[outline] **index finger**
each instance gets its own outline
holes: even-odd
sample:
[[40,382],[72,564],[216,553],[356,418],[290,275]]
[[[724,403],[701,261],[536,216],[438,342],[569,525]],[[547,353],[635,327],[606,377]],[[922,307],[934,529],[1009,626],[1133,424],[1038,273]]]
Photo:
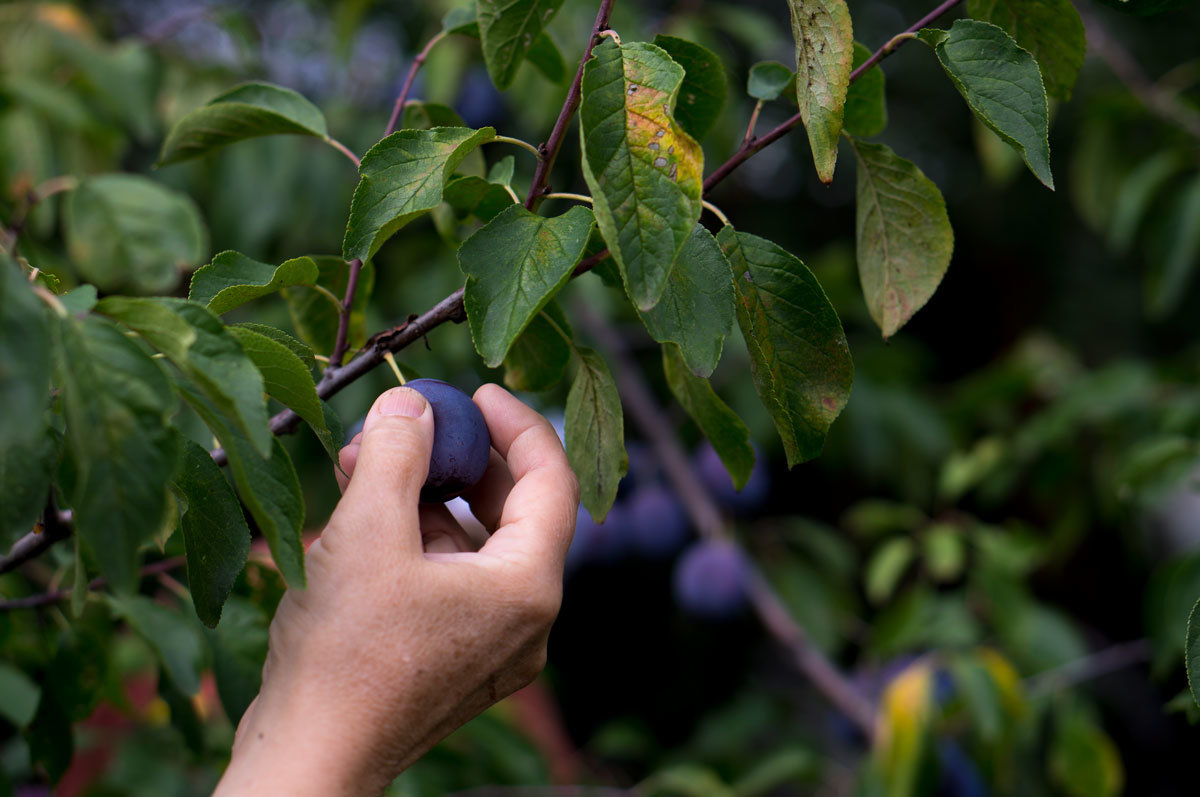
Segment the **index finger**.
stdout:
[[556,432],[544,417],[496,384],[485,384],[474,394],[474,400],[483,413],[495,449],[506,461],[515,483],[508,495],[501,514],[499,525],[480,552],[535,564],[552,563],[561,570],[574,528],[579,499],[579,486]]

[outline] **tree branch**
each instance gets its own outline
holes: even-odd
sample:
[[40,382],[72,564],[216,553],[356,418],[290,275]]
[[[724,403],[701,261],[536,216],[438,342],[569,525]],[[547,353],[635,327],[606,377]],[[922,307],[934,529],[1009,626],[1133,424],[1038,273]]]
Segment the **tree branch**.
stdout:
[[334,348],[330,356],[329,367],[337,367],[341,365],[348,347],[348,330],[350,322],[352,308],[362,265],[362,259],[356,258],[348,262],[348,274],[345,295],[339,307],[339,321]]
[[1138,639],[1117,644],[1055,668],[1033,675],[1025,680],[1026,693],[1031,698],[1045,696],[1095,679],[1148,660],[1151,652],[1148,640]]
[[[673,425],[660,408],[637,367],[630,359],[622,340],[604,321],[587,306],[580,304],[573,306],[573,317],[606,354],[613,366],[623,405],[651,446],[690,520],[703,538],[730,540],[727,525],[710,493],[699,480],[673,432]],[[868,740],[873,738],[875,710],[868,699],[813,644],[805,631],[792,617],[785,605],[747,555],[752,568],[749,589],[751,602],[765,628],[790,654],[795,664],[827,699],[853,722]]]
[[[748,137],[729,159],[709,175],[704,182],[704,193],[708,192],[725,179],[739,166],[762,149],[781,138],[793,129],[803,124],[803,118],[799,112],[761,137]],[[906,34],[912,34],[927,26],[961,3],[963,0],[945,0],[939,6],[901,33],[893,37],[861,65],[852,72],[849,79],[851,84],[910,39]]]
[[71,533],[72,512],[68,511],[58,511],[51,496],[42,519],[33,530],[18,540],[6,555],[0,558],[0,574],[7,572],[40,555],[57,542],[68,538]]
[[[16,599],[0,600],[0,611],[34,608],[52,604],[71,597],[72,589],[60,589]],[[162,574],[186,565],[186,559],[182,556],[178,556],[156,562],[143,566],[139,572],[140,577]],[[104,588],[107,584],[106,578],[99,577],[88,583],[88,591],[94,591]]]
[[525,202],[525,208],[532,210],[542,195],[548,191],[550,172],[564,141],[570,122],[581,102],[581,85],[585,64],[590,59],[592,50],[602,31],[607,30],[612,9],[615,0],[602,0],[593,27],[578,68],[563,105],[550,136],[541,148],[541,157],[536,167],[532,183]]
[[441,31],[431,38],[418,55],[414,57],[396,100],[385,132],[384,138],[394,132],[418,72],[426,60],[433,47],[446,36],[446,31]]

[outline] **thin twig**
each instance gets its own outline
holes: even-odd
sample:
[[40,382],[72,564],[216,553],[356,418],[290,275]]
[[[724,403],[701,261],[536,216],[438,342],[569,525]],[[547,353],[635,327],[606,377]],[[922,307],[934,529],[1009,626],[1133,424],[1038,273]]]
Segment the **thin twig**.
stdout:
[[[584,304],[573,306],[573,318],[606,353],[613,366],[623,406],[648,441],[697,532],[706,539],[730,539],[727,525],[710,494],[697,477],[672,430],[674,426],[663,413],[637,367],[629,358],[622,340],[603,319]],[[855,724],[868,740],[873,737],[875,711],[869,700],[815,647],[805,631],[792,617],[785,605],[755,566],[751,565],[750,599],[766,629],[790,653],[795,664],[829,700]]]
[[526,209],[532,210],[542,196],[549,191],[549,175],[566,135],[571,120],[578,108],[581,100],[581,86],[585,64],[591,57],[593,47],[603,32],[607,30],[614,0],[602,0],[593,27],[578,68],[550,136],[540,149],[541,158],[538,162],[525,204]]
[[1100,677],[1147,661],[1150,656],[1150,644],[1145,638],[1117,644],[1025,679],[1026,695],[1032,699],[1073,687]]
[[[59,589],[24,597],[5,600],[0,600],[0,611],[34,608],[53,604],[70,598],[72,594],[72,589]],[[139,572],[140,577],[155,575],[160,575],[186,565],[186,557],[178,556],[156,562],[143,566]],[[88,591],[96,591],[102,589],[108,584],[104,577],[98,577],[90,582],[87,587]]]
[[14,544],[8,553],[0,559],[0,573],[5,573],[38,556],[57,542],[70,537],[72,516],[71,511],[57,511],[52,498],[48,503],[42,519],[33,530],[22,537]]
[[[703,188],[705,193],[710,191],[750,157],[804,123],[801,114],[797,113],[761,137],[752,137],[746,140],[728,160],[715,170],[705,179]],[[915,33],[930,24],[962,2],[962,0],[946,0],[933,10],[900,34],[892,38],[861,65],[850,74],[849,82],[853,83],[869,70],[909,40],[904,34]]]
[[384,136],[388,136],[394,132],[410,92],[416,76],[434,46],[447,36],[445,31],[441,31],[430,39],[430,40],[415,58],[411,64],[399,94],[395,102]]
[[339,306],[339,321],[334,348],[330,356],[330,367],[336,367],[341,365],[348,347],[348,336],[350,320],[362,264],[361,259],[356,258],[348,262],[348,275],[345,295]]
[[323,139],[329,145],[343,154],[352,161],[357,169],[361,166],[360,158],[347,146],[336,139],[327,136]]
[[1098,54],[1108,65],[1114,74],[1146,109],[1168,122],[1181,128],[1194,137],[1200,138],[1200,113],[1180,101],[1175,93],[1168,91],[1152,81],[1132,55],[1109,31],[1097,16],[1085,7],[1079,7],[1080,14],[1084,21],[1089,50]]

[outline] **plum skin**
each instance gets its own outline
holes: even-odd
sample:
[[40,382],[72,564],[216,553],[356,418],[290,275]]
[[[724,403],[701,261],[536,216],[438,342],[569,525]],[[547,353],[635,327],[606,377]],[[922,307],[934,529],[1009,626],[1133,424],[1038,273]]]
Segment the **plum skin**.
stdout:
[[718,620],[734,618],[742,611],[749,598],[750,567],[745,555],[735,543],[725,540],[705,540],[692,543],[676,562],[673,577],[673,590],[677,604],[688,613],[701,617]]
[[408,381],[405,386],[416,391],[426,398],[433,412],[434,435],[428,475],[420,494],[421,503],[441,503],[458,496],[481,480],[490,461],[491,439],[484,417],[478,407],[466,393],[441,380],[421,378]]

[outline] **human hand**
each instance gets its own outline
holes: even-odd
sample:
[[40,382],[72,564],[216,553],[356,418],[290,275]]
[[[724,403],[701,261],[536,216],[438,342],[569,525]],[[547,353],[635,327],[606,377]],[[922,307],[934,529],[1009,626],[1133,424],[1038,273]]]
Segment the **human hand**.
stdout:
[[556,433],[544,418],[496,385],[485,385],[473,396],[487,422],[494,450],[484,479],[463,497],[491,535],[478,550],[444,505],[418,505],[418,495],[426,477],[433,435],[433,416],[424,398],[411,389],[395,388],[377,398],[359,435],[341,453],[343,496],[321,536],[307,552],[308,588],[287,591],[271,624],[269,652],[261,690],[239,725],[232,760],[216,794],[380,794],[395,776],[446,735],[496,701],[531,682],[545,665],[547,634],[560,606],[563,565],[576,518],[579,488]]

